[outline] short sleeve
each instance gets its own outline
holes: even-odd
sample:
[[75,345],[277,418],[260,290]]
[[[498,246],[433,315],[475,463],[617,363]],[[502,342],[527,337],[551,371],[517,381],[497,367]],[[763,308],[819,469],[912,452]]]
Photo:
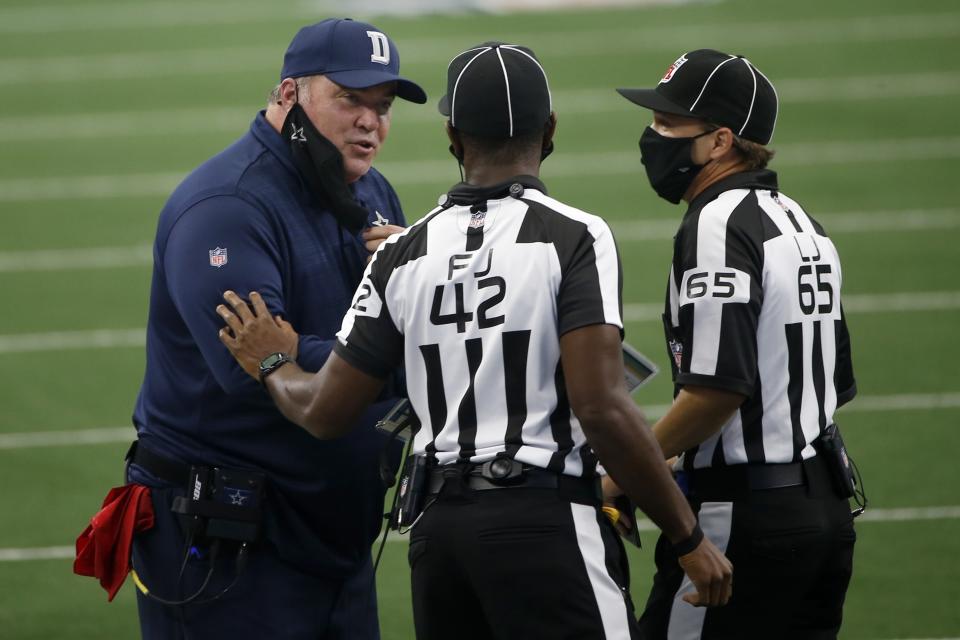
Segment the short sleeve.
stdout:
[[691,384],[715,387],[749,396],[753,394],[758,372],[757,330],[763,297],[762,284],[763,250],[750,232],[739,223],[740,213],[732,215],[706,209],[701,212],[697,226],[685,230],[674,265],[678,292],[680,325],[676,330],[684,351],[676,379],[678,385]]
[[575,241],[566,246],[561,242],[556,243],[562,266],[562,278],[557,299],[558,325],[560,335],[581,327],[597,324],[611,324],[623,331],[622,312],[622,270],[616,245],[609,227],[598,217],[581,227]]
[[334,348],[335,353],[356,368],[374,377],[385,378],[401,363],[403,355],[403,338],[390,313],[387,302],[386,287],[390,275],[390,269],[382,258],[383,252],[396,245],[388,241],[380,247],[367,267],[352,300],[350,308],[344,317]]

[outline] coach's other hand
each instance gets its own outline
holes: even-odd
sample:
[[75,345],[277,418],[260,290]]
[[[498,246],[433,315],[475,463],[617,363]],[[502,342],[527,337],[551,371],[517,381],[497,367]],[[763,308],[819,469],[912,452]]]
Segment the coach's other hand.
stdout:
[[697,589],[697,593],[689,593],[682,596],[683,600],[695,606],[721,606],[727,603],[732,594],[732,586],[733,566],[726,557],[708,538],[704,537],[700,544],[691,552],[679,557],[679,564]]
[[254,291],[250,293],[250,301],[252,308],[233,291],[227,290],[222,297],[231,305],[233,311],[223,304],[217,306],[216,311],[228,325],[219,331],[219,338],[246,372],[256,380],[260,379],[259,365],[262,360],[273,353],[281,352],[296,357],[299,336],[290,324],[279,316],[272,316],[260,294]]
[[366,250],[372,255],[386,239],[397,233],[403,232],[406,228],[396,225],[384,225],[369,227],[362,232],[362,238],[364,242]]

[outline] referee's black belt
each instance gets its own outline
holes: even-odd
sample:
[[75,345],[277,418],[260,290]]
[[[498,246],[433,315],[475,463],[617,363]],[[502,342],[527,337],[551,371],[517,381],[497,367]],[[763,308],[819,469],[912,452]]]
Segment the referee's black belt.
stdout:
[[172,460],[152,451],[136,440],[131,445],[125,457],[128,462],[142,468],[157,478],[165,482],[182,487],[186,487],[190,483],[191,465]]
[[693,497],[707,500],[731,499],[751,492],[802,486],[808,485],[811,476],[820,473],[821,461],[817,456],[801,462],[781,464],[742,464],[727,466],[696,469],[688,473],[690,491]]
[[426,486],[426,494],[431,495],[440,493],[445,484],[453,482],[473,491],[483,491],[514,488],[537,489],[553,489],[581,501],[592,502],[601,499],[600,477],[587,478],[571,476],[524,464],[512,459],[500,457],[481,463],[456,463],[433,467],[429,471]]

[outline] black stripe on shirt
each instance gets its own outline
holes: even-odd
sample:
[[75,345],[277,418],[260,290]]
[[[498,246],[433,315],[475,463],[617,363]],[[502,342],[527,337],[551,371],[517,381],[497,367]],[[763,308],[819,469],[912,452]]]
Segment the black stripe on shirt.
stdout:
[[821,332],[821,321],[815,321],[813,325],[812,365],[812,376],[814,389],[816,396],[819,414],[819,425],[821,434],[826,429],[825,399],[825,376]]
[[459,457],[461,461],[468,461],[476,454],[477,413],[475,393],[475,378],[483,357],[482,338],[471,338],[464,341],[465,346],[469,373],[469,385],[460,402],[458,412],[459,431],[458,436],[458,442],[460,450]]
[[420,345],[420,350],[424,361],[427,384],[428,406],[432,434],[430,442],[426,446],[426,454],[433,455],[436,451],[435,439],[446,423],[447,407],[444,388],[440,350],[438,344]]
[[850,337],[845,318],[845,314],[841,303],[840,312],[841,316],[839,320],[835,321],[835,337],[836,341],[834,379],[833,383],[837,394],[837,406],[839,407],[853,399],[857,392],[852,362]]
[[557,451],[553,453],[547,467],[551,471],[562,473],[565,465],[565,458],[573,448],[574,444],[572,437],[571,418],[571,411],[566,392],[565,380],[562,368],[562,363],[558,362],[555,372],[554,381],[556,391],[557,403],[550,416],[550,420],[552,436],[558,447]]
[[748,463],[765,463],[765,458],[762,418],[763,414],[763,405],[762,386],[759,374],[758,375],[754,393],[744,401],[740,408],[740,415],[746,456]]
[[505,378],[506,407],[508,416],[505,438],[506,451],[512,457],[523,444],[522,430],[527,418],[526,383],[529,345],[531,334],[530,329],[520,331],[510,331],[502,333],[502,350]]
[[801,415],[803,392],[803,323],[793,323],[785,325],[786,342],[788,351],[788,379],[787,392],[790,412],[794,450],[793,461],[798,463],[801,459],[801,453],[806,445],[806,438],[802,428]]

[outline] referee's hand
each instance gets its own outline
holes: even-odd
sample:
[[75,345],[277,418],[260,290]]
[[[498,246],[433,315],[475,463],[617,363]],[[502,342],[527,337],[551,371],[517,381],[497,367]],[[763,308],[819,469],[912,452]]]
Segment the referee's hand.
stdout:
[[704,537],[700,544],[692,552],[679,557],[679,564],[696,588],[697,593],[689,593],[682,596],[683,600],[695,606],[721,606],[727,603],[732,594],[732,584],[733,566],[726,557],[708,538]]

